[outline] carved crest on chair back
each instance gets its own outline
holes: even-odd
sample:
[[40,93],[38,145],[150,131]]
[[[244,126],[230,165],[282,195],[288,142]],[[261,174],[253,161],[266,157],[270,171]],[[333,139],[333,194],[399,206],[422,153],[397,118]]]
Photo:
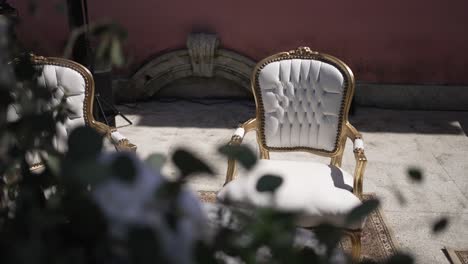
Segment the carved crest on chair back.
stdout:
[[316,52],[307,47],[301,47],[295,50],[279,53],[263,60],[256,66],[252,78],[254,80],[252,84],[257,106],[257,118],[259,122],[258,135],[263,148],[273,151],[285,151],[298,150],[312,152],[326,156],[332,156],[338,153],[343,132],[343,125],[347,122],[349,106],[354,92],[354,77],[348,66],[338,59],[332,56]]

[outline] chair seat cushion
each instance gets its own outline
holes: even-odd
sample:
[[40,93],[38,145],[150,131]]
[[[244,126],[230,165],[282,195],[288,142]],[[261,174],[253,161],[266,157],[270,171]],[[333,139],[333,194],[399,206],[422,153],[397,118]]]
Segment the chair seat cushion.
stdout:
[[[343,228],[354,230],[363,228],[363,223],[346,223],[347,214],[354,208],[361,205],[361,201],[352,192],[353,176],[337,167],[316,162],[304,161],[264,160],[259,160],[255,168],[246,175],[240,175],[221,189],[216,197],[221,201],[230,201],[260,207],[272,207],[281,211],[292,212],[300,212],[297,222],[298,226],[310,228],[317,226],[322,223],[330,223]],[[279,188],[272,194],[268,192],[259,192],[256,188],[258,179],[266,174],[279,176],[284,180]]]

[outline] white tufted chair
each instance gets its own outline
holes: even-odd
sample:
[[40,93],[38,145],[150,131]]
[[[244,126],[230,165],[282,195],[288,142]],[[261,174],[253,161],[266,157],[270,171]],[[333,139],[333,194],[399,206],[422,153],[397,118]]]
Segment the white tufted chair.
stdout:
[[[136,151],[136,146],[129,142],[128,139],[118,132],[116,128],[108,126],[95,120],[93,116],[94,88],[94,81],[90,72],[81,64],[62,58],[44,57],[31,55],[33,64],[41,68],[41,73],[38,79],[39,84],[48,88],[53,96],[51,108],[58,105],[65,98],[65,106],[69,113],[64,123],[57,124],[57,133],[53,141],[54,146],[57,150],[62,152],[66,150],[67,146],[67,139],[70,132],[76,127],[85,125],[93,128],[107,137],[114,146],[119,151],[125,150],[130,151]],[[7,119],[12,122],[21,115],[21,109],[14,105],[10,105],[7,114]],[[30,160],[33,169],[42,165],[38,156],[31,155]]]
[[[312,228],[324,222],[331,223],[344,229],[350,236],[353,244],[352,255],[354,260],[359,259],[361,246],[360,237],[364,221],[356,223],[347,223],[346,218],[350,211],[361,204],[363,175],[366,162],[361,134],[348,122],[348,113],[354,90],[354,77],[350,69],[340,60],[332,56],[311,51],[308,47],[301,47],[296,50],[281,53],[268,57],[257,64],[252,76],[252,86],[257,106],[256,117],[247,121],[236,130],[229,144],[234,145],[241,144],[245,134],[252,130],[256,131],[261,157],[254,169],[241,177],[234,179],[236,165],[234,160],[229,160],[225,186],[218,193],[218,199],[250,204],[255,206],[272,207],[281,210],[302,212],[296,223],[301,227]],[[314,162],[275,160],[269,160],[269,151],[304,151],[331,158],[330,165]],[[256,190],[256,181],[265,174],[274,174],[283,178],[283,182],[273,195],[273,200],[270,193],[261,193]],[[354,142],[354,152],[356,160],[356,168],[353,176],[340,168],[344,149],[348,137]]]

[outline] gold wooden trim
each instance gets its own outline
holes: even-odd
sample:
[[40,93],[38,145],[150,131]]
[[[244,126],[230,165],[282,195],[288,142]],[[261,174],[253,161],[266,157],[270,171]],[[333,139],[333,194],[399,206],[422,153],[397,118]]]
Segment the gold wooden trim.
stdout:
[[360,230],[344,230],[345,235],[349,236],[350,240],[351,238],[351,243],[352,247],[351,252],[352,263],[358,263],[360,262],[361,254],[361,237],[362,231]]
[[34,171],[38,169],[44,168],[44,166],[45,166],[43,162],[37,162],[39,163],[35,163],[30,166],[30,171]]
[[123,151],[136,152],[137,147],[127,139],[125,138],[120,140],[114,145],[117,151]]
[[[342,61],[332,56],[314,51],[307,47],[299,47],[298,49],[287,52],[278,53],[267,58],[259,62],[254,69],[252,76],[252,89],[256,104],[256,118],[248,121],[241,125],[245,130],[244,135],[251,130],[256,130],[257,134],[257,142],[259,146],[261,158],[265,159],[269,159],[269,151],[303,151],[331,158],[331,164],[338,167],[341,166],[345,144],[348,137],[354,140],[362,137],[360,133],[348,122],[348,114],[355,88],[355,83],[354,76],[350,68]],[[264,122],[263,103],[258,78],[261,70],[269,63],[288,59],[313,59],[328,63],[338,68],[345,78],[344,83],[344,89],[339,118],[339,129],[333,151],[328,151],[321,149],[317,149],[306,147],[270,147],[266,145],[264,129],[265,121]],[[367,160],[362,149],[355,150],[356,166],[354,177],[353,193],[362,200],[362,190],[363,176]],[[350,237],[352,245],[352,250],[351,254],[353,263],[359,263],[361,254],[361,236],[362,230],[355,230],[343,229],[344,233]],[[229,159],[225,185],[234,179],[236,168],[235,160]],[[242,143],[243,137],[233,136],[229,144],[238,145]]]
[[[353,150],[356,162],[354,175],[353,193],[361,199],[362,199],[363,188],[363,184],[365,168],[367,164],[367,159],[365,155],[364,149],[355,149]],[[362,139],[362,135],[358,131],[357,129],[348,122],[346,122],[346,130],[345,135],[349,138],[354,142],[356,139]]]
[[[362,229],[355,229],[339,228],[343,233],[346,236],[350,238],[351,242],[351,253],[352,263],[359,263],[361,257],[362,243],[361,245],[362,239]],[[310,228],[305,228],[312,231],[316,230],[317,227],[308,227]]]
[[[257,130],[258,124],[256,117],[248,120],[242,124],[239,125],[239,127],[244,129],[244,136],[242,137],[241,137],[237,135],[233,135],[228,145],[232,145],[232,146],[241,144],[243,140],[243,138],[247,133],[254,130]],[[236,160],[230,158],[229,160],[228,158],[228,163],[225,182],[224,185],[225,185],[234,179],[237,169],[237,167]]]
[[[252,76],[252,89],[256,104],[256,114],[259,125],[258,128],[258,142],[263,150],[262,153],[269,151],[301,151],[310,152],[319,155],[329,157],[333,157],[341,153],[344,147],[340,141],[343,135],[344,127],[348,120],[348,114],[352,98],[354,94],[355,84],[354,76],[350,68],[343,62],[337,58],[330,55],[321,53],[314,51],[307,47],[299,47],[298,49],[285,52],[278,53],[264,59],[258,63],[254,69]],[[275,147],[267,146],[265,136],[264,128],[265,124],[264,115],[264,109],[259,82],[259,75],[261,70],[267,65],[273,62],[290,59],[311,59],[316,60],[330,64],[336,67],[342,74],[344,78],[344,89],[338,124],[339,125],[335,144],[333,151],[300,146],[292,147]]]
[[353,193],[362,200],[363,188],[363,183],[365,168],[367,163],[367,159],[364,153],[364,151],[355,151],[356,166],[355,169],[354,174]]
[[93,77],[91,73],[87,68],[80,64],[76,62],[67,59],[55,57],[46,57],[40,56],[32,55],[32,63],[36,65],[49,65],[65,67],[71,69],[75,71],[81,75],[85,81],[85,97],[83,105],[83,115],[86,125],[91,127],[95,129],[99,132],[103,134],[107,134],[112,128],[102,123],[95,120],[93,114],[93,110],[94,96],[95,86]]
[[[116,131],[116,127],[111,127],[105,124],[94,119],[93,110],[95,86],[94,80],[92,75],[90,71],[84,66],[76,62],[67,59],[55,57],[49,57],[37,56],[31,53],[31,60],[34,65],[42,66],[45,65],[50,65],[63,67],[71,69],[75,71],[81,75],[85,81],[85,96],[83,104],[83,117],[85,121],[85,125],[90,127],[94,129],[103,135],[108,136],[112,140],[110,137],[111,132]],[[136,151],[136,146],[128,141],[128,138],[115,143],[114,145],[117,151],[125,150]]]

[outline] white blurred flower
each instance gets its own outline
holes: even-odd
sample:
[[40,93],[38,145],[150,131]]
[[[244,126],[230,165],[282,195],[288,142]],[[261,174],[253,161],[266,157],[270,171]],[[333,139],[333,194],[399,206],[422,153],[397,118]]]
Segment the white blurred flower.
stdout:
[[176,229],[171,228],[167,222],[165,216],[171,209],[166,199],[157,199],[155,195],[156,191],[166,180],[160,173],[152,170],[135,156],[131,154],[115,153],[103,155],[103,162],[110,163],[119,155],[127,155],[132,161],[136,169],[136,175],[133,182],[125,182],[115,177],[109,177],[107,181],[98,185],[92,192],[92,196],[107,218],[109,222],[111,234],[119,239],[126,239],[131,227],[143,227],[153,230],[166,257],[173,263],[192,263],[194,242],[203,239],[207,222],[199,201],[189,190],[183,189],[176,199],[176,205],[178,209]]

